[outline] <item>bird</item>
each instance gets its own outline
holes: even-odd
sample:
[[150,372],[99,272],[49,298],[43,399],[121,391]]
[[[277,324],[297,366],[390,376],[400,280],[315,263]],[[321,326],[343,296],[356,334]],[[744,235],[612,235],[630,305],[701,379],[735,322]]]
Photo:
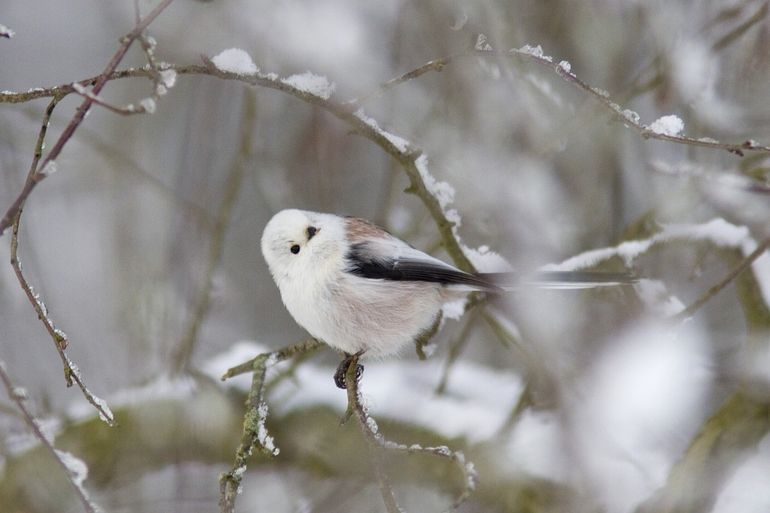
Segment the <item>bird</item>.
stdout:
[[[523,276],[515,273],[468,273],[415,248],[371,222],[362,218],[296,209],[279,210],[266,224],[261,239],[261,250],[285,306],[295,321],[313,337],[346,354],[333,377],[338,388],[346,388],[345,375],[352,362],[362,356],[377,358],[398,353],[437,324],[444,304],[470,292],[499,293],[525,284],[554,288],[577,288],[634,283],[638,279],[629,273],[579,272],[546,272]],[[364,367],[356,363],[356,380],[360,377]]]

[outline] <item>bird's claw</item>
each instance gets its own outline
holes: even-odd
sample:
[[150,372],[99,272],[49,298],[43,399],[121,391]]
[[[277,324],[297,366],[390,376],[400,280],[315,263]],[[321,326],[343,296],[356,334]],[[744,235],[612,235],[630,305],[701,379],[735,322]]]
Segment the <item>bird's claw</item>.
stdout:
[[[346,376],[353,359],[359,356],[357,353],[356,355],[348,355],[339,365],[334,375],[334,381],[336,386],[341,389],[347,389]],[[355,380],[358,382],[362,375],[364,370],[364,366],[360,364],[356,364]]]

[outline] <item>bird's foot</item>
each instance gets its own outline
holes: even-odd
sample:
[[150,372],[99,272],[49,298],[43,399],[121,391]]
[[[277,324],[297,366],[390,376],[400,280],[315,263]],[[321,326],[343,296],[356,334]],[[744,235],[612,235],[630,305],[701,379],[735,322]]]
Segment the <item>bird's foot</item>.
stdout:
[[[354,359],[356,360],[363,354],[363,350],[353,354],[346,353],[346,356],[339,365],[334,375],[334,381],[337,387],[341,389],[347,389],[346,377],[348,370]],[[356,364],[355,380],[358,381],[362,375],[364,370],[364,366],[360,364]]]

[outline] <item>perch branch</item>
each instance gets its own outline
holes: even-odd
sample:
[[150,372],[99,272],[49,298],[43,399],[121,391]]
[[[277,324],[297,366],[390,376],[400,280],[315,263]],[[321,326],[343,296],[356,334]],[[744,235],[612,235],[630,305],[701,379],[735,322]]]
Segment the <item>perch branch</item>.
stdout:
[[403,452],[410,454],[427,454],[448,459],[456,463],[462,472],[464,484],[463,489],[452,505],[452,509],[457,509],[468,498],[475,488],[477,475],[473,463],[466,460],[463,452],[451,450],[447,446],[425,447],[415,444],[409,446],[389,441],[379,432],[379,428],[375,420],[369,414],[362,402],[359,384],[356,378],[356,371],[358,358],[356,355],[351,362],[346,375],[348,406],[348,410],[355,416],[361,430],[370,448],[375,471],[383,498],[389,513],[397,513],[401,511],[395,501],[390,483],[382,468],[382,458],[380,453],[381,449]]

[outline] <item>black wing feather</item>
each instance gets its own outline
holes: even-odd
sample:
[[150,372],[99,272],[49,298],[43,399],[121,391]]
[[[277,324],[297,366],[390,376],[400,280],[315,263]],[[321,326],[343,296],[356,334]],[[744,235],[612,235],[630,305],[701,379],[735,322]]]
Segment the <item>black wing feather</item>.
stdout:
[[417,281],[438,283],[444,285],[465,285],[480,289],[493,290],[500,289],[490,281],[478,276],[463,272],[450,266],[435,264],[428,261],[404,258],[389,259],[375,258],[365,242],[352,245],[347,257],[348,265],[348,272],[364,278],[400,281]]

